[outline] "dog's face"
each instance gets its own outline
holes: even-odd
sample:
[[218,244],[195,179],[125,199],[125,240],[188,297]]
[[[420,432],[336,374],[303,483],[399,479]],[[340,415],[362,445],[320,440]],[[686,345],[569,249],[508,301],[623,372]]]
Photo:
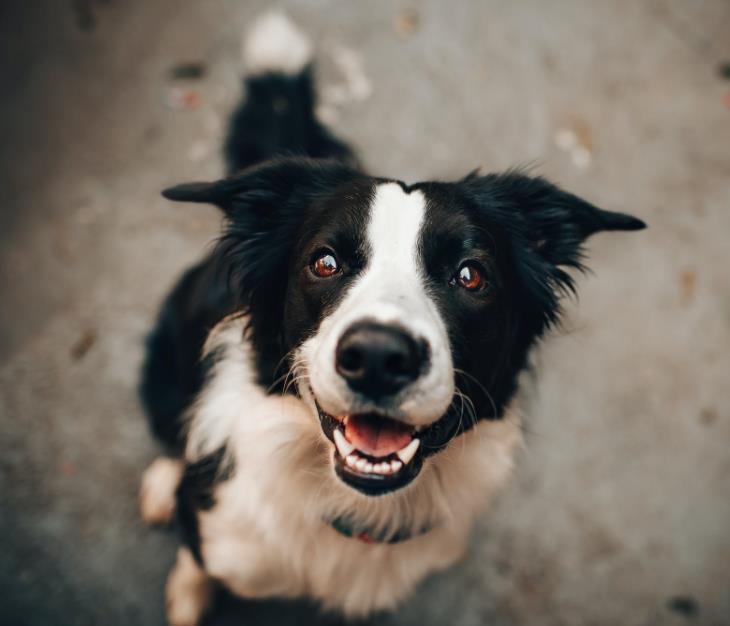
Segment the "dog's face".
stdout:
[[263,385],[291,378],[321,424],[324,435],[333,442],[333,463],[338,478],[364,494],[375,495],[398,489],[416,480],[426,456],[437,452],[478,419],[498,419],[515,390],[516,379],[525,362],[528,349],[558,315],[560,290],[572,289],[572,281],[560,266],[580,267],[582,241],[597,230],[638,229],[644,224],[630,216],[602,211],[544,181],[514,173],[485,176],[472,175],[455,183],[423,183],[408,187],[398,182],[368,177],[333,163],[289,159],[258,167],[217,183],[184,185],[165,192],[172,199],[212,202],[222,207],[230,220],[220,248],[251,317],[251,329]]

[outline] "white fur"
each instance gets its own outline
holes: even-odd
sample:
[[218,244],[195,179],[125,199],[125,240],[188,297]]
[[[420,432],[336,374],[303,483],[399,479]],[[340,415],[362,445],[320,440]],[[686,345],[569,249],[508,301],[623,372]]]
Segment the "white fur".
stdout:
[[295,75],[302,71],[312,59],[312,46],[309,40],[292,22],[283,12],[270,12],[257,19],[242,43],[242,52],[244,61],[249,73],[255,75],[270,72]]
[[[481,423],[449,445],[445,451],[426,459],[421,473],[408,487],[380,497],[368,497],[344,485],[333,472],[333,445],[323,436],[314,407],[294,397],[264,396],[253,380],[249,349],[243,337],[245,320],[239,317],[221,322],[208,343],[208,350],[225,346],[225,358],[218,364],[192,415],[188,453],[191,458],[225,434],[235,469],[233,477],[219,484],[214,493],[216,506],[199,514],[201,550],[207,573],[243,597],[307,595],[352,617],[395,606],[427,574],[450,565],[463,553],[475,515],[508,478],[515,449],[521,440],[518,419]],[[433,527],[431,531],[398,544],[367,544],[341,535],[325,521],[341,515],[355,516],[355,521],[380,532]]]
[[425,213],[425,199],[421,191],[405,192],[396,182],[377,185],[370,215],[367,237],[371,252],[367,267],[332,314],[323,320],[315,335],[303,344],[297,357],[308,367],[309,383],[320,406],[327,412],[335,415],[379,409],[356,399],[335,369],[335,352],[339,339],[348,327],[360,320],[375,320],[384,324],[399,324],[415,337],[427,341],[431,355],[430,370],[402,393],[393,416],[415,426],[429,425],[444,414],[452,400],[454,392],[452,362],[446,330],[434,302],[427,294],[418,249],[420,235]]
[[[251,349],[249,342],[243,340],[246,330],[244,318],[239,318],[234,314],[221,322],[210,333],[205,343],[203,354],[209,354],[214,350],[222,350],[222,359],[214,366],[206,385],[188,414],[188,431],[186,456],[191,459],[195,459],[218,450],[225,444],[241,418],[241,414],[253,409],[267,398],[265,390],[256,384],[254,372],[250,365]],[[246,390],[245,398],[241,398],[239,387]]]
[[159,457],[149,466],[143,475],[139,497],[141,515],[146,524],[169,524],[174,514],[176,505],[175,494],[183,472],[183,464],[182,460],[166,457]]

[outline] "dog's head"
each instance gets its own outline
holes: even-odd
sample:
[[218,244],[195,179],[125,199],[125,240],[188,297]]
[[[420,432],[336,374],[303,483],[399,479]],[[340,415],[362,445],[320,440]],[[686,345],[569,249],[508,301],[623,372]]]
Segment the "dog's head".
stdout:
[[430,182],[407,186],[397,181],[369,177],[334,162],[282,158],[217,182],[182,185],[164,192],[169,199],[216,203],[227,215],[227,227],[219,246],[242,304],[248,310],[261,383],[281,390],[290,379],[333,444],[333,465],[341,481],[370,496],[403,487],[416,478],[426,457],[439,451],[478,419],[499,419],[512,395],[531,344],[560,316],[559,297],[574,286],[565,268],[581,268],[582,242],[600,230],[635,230],[645,227],[642,221],[625,214],[603,211],[541,179],[514,172],[497,175],[471,175],[455,183]]

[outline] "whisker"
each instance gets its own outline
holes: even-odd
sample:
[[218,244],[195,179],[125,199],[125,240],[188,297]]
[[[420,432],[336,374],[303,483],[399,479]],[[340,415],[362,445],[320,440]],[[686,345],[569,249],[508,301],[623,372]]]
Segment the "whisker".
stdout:
[[[270,393],[283,379],[285,384],[287,379],[291,372],[297,359],[293,359],[290,363],[285,373],[275,379],[267,389],[267,393]],[[296,347],[295,347],[285,353],[274,368],[273,372],[275,373],[279,371],[286,361],[291,359],[297,349]]]
[[473,381],[483,393],[488,400],[490,404],[495,418],[499,418],[499,413],[495,402],[490,392],[477,378],[465,371],[457,368],[453,369],[456,374]]

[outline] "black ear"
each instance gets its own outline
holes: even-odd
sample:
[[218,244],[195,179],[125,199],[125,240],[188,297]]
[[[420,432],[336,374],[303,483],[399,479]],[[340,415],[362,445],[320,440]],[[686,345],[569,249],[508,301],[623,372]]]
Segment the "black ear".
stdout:
[[173,201],[206,203],[216,204],[225,199],[226,195],[222,189],[224,181],[218,181],[216,182],[195,182],[179,184],[168,188],[162,191],[163,197]]
[[176,201],[214,204],[222,209],[226,214],[231,215],[242,209],[261,213],[269,203],[278,204],[291,198],[305,200],[346,181],[357,175],[353,170],[336,161],[291,157],[289,158],[278,158],[250,168],[218,181],[184,183],[163,190],[162,194],[165,198]]
[[363,175],[335,161],[319,160],[293,157],[275,159],[215,182],[189,183],[172,187],[163,191],[163,196],[172,200],[215,204],[226,214],[226,223],[215,252],[221,269],[228,274],[229,283],[241,304],[250,308],[276,306],[278,298],[283,301],[283,294],[274,293],[275,286],[285,286],[286,282],[280,279],[285,275],[298,230],[309,208],[344,184]]
[[463,181],[476,197],[479,204],[500,217],[512,231],[516,231],[547,259],[558,265],[574,265],[580,256],[580,245],[590,236],[600,231],[623,230],[639,230],[647,227],[643,221],[628,214],[603,210],[570,193],[564,191],[541,177],[530,177],[517,172],[483,176],[472,174]]
[[529,290],[537,298],[547,322],[556,322],[559,312],[558,300],[561,292],[574,291],[573,279],[560,267],[570,267],[582,270],[584,257],[583,244],[588,237],[600,231],[639,230],[647,226],[642,220],[627,214],[602,210],[570,193],[564,191],[542,177],[531,177],[518,172],[480,176],[474,172],[461,182],[471,199],[488,219],[500,225],[511,239],[517,268]]

